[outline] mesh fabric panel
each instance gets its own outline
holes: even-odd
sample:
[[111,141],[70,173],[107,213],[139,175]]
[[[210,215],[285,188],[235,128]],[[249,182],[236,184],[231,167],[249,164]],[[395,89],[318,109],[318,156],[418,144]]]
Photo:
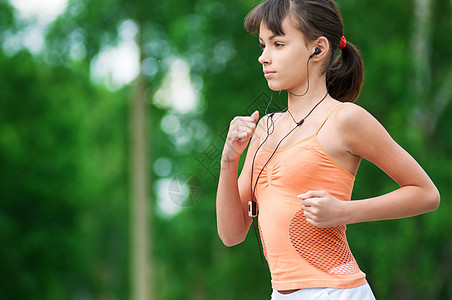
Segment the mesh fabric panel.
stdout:
[[332,227],[322,228],[313,226],[307,222],[302,209],[295,214],[290,223],[289,232],[290,239],[292,244],[296,250],[304,259],[317,268],[329,274],[342,275],[354,274],[359,272],[359,268],[351,252],[346,239],[345,230],[345,226]]

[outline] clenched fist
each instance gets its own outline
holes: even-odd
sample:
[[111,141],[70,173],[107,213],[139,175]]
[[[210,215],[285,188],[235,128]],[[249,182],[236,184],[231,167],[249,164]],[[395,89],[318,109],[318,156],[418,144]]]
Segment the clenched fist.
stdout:
[[233,163],[238,161],[241,155],[245,149],[250,139],[253,135],[256,128],[256,124],[259,118],[259,112],[255,111],[251,116],[238,116],[233,119],[230,124],[228,133],[223,151],[222,157],[222,161],[228,163]]
[[303,194],[298,195],[304,210],[304,214],[307,222],[317,227],[333,227],[347,224],[347,216],[345,207],[350,201],[342,201],[337,199],[327,192],[325,191],[310,190]]

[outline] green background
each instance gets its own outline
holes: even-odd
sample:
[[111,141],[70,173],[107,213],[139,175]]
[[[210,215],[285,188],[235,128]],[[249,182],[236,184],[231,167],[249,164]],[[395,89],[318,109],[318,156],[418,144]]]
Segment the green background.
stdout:
[[[4,44],[8,36],[34,24],[20,20],[9,1],[0,0],[0,116],[0,299],[132,299],[132,287],[136,279],[132,271],[131,189],[134,178],[131,173],[131,104],[137,92],[145,96],[147,158],[150,250],[152,299],[269,299],[271,292],[269,271],[261,263],[255,238],[252,230],[243,244],[230,248],[223,246],[216,233],[215,198],[221,150],[228,125],[233,116],[249,114],[257,108],[262,111],[271,95],[257,61],[260,52],[257,39],[243,30],[243,18],[258,2],[247,0],[231,1],[71,0],[65,12],[46,28],[44,49],[39,53],[32,53],[25,48],[13,51]],[[438,186],[442,202],[437,211],[413,218],[350,225],[347,232],[350,246],[378,299],[452,299],[451,168],[452,130],[452,2],[444,0],[355,1],[337,0],[344,19],[346,38],[360,49],[365,65],[365,83],[358,102],[379,120],[399,144],[414,156]],[[118,28],[126,20],[132,20],[138,29],[136,41],[141,53],[143,86],[133,82],[118,89],[110,89],[91,80],[92,61],[104,48],[118,44]],[[190,78],[198,90],[199,106],[187,112],[180,112],[171,105],[156,102],[155,96],[167,77],[174,57],[186,61],[190,68]],[[363,161],[356,180],[353,199],[376,196],[398,187],[394,182],[372,164]],[[160,183],[190,175],[188,200],[175,214],[164,214],[161,203],[171,190]],[[75,44],[85,50],[75,59],[71,53]],[[169,119],[180,124],[171,130],[163,130]]]

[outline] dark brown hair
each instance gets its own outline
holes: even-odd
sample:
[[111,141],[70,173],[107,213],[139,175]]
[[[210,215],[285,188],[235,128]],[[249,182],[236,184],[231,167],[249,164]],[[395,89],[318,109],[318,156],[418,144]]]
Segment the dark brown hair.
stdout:
[[359,96],[363,81],[364,73],[362,59],[356,47],[348,41],[337,58],[335,54],[339,46],[341,38],[344,34],[342,18],[340,12],[335,3],[331,0],[266,0],[253,9],[245,18],[245,29],[252,34],[257,34],[259,30],[261,22],[265,24],[267,28],[277,35],[284,35],[282,24],[285,17],[292,17],[296,23],[298,28],[305,36],[309,40],[314,40],[322,36],[326,37],[330,45],[329,50],[330,58],[325,66],[326,78],[327,87],[331,96],[336,99],[343,102],[354,102]]

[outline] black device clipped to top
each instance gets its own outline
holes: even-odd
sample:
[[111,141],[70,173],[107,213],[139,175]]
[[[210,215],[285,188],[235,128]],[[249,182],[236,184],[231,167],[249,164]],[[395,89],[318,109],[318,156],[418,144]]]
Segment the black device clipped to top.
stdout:
[[249,217],[253,217],[253,218],[257,216],[257,206],[256,201],[249,201],[248,204],[248,213]]

